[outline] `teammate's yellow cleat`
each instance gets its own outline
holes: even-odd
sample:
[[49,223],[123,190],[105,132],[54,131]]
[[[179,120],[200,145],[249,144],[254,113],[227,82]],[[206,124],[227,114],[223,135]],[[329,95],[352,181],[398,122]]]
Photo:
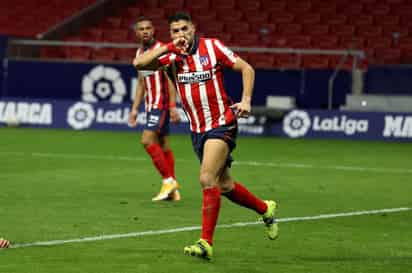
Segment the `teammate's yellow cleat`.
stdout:
[[267,211],[263,214],[262,219],[265,225],[266,231],[266,233],[269,239],[273,240],[277,239],[279,231],[278,229],[278,225],[276,221],[275,216],[277,205],[275,201],[269,200],[271,201],[264,201],[267,205]]
[[177,190],[174,191],[170,194],[168,199],[166,200],[173,201],[179,201],[181,200],[181,196],[179,190],[175,189]]
[[195,244],[190,246],[186,246],[184,249],[184,253],[187,255],[194,256],[208,260],[212,260],[211,259],[213,255],[213,249],[211,245],[205,240],[203,239],[199,239]]
[[[173,183],[163,183],[160,191],[156,196],[152,198],[152,201],[159,201],[168,200],[172,195],[178,188],[179,187],[177,182],[175,181],[171,182]],[[179,195],[180,197],[180,194]]]

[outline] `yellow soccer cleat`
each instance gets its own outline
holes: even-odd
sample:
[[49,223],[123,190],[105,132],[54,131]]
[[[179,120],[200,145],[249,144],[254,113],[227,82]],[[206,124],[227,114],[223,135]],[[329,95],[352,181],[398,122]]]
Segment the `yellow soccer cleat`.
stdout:
[[186,246],[184,249],[184,253],[187,255],[194,256],[208,260],[212,260],[211,259],[213,255],[213,249],[211,245],[205,240],[203,239],[199,239],[195,244],[190,246]]
[[175,181],[171,182],[173,183],[163,183],[160,191],[156,196],[152,198],[152,201],[162,201],[166,200],[176,191],[178,187],[178,183]]
[[168,200],[171,201],[179,201],[181,200],[181,196],[179,190],[176,189],[175,191],[170,194]]
[[269,200],[271,201],[264,201],[267,205],[267,211],[263,214],[262,219],[265,225],[266,231],[266,233],[269,239],[273,240],[277,239],[279,231],[277,222],[276,221],[275,216],[277,205],[275,201]]

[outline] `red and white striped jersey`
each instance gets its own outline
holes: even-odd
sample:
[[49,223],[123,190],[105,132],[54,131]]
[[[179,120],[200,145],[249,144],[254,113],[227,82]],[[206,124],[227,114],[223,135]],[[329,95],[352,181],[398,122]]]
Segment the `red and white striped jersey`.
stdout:
[[177,87],[181,100],[183,106],[190,122],[191,131],[197,133],[202,133],[221,126],[231,124],[235,120],[235,116],[230,106],[232,102],[227,93],[224,87],[223,80],[223,67],[232,67],[237,60],[238,56],[217,39],[211,38],[197,38],[196,36],[193,48],[189,55],[183,55],[167,54],[159,57],[159,63],[165,67],[174,63],[176,67],[176,77]]
[[[139,70],[139,76],[143,76],[143,81],[145,93],[145,110],[148,112],[154,109],[168,109],[169,105],[168,82],[162,70],[152,71]],[[153,45],[149,48],[139,48],[136,53],[136,57],[144,53],[145,50],[156,49],[164,44],[156,40]]]

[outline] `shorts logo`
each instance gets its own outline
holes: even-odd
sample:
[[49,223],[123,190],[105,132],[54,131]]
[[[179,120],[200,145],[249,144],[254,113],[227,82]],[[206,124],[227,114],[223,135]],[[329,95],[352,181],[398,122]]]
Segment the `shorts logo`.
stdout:
[[199,59],[202,66],[207,66],[209,64],[209,60],[208,56],[200,56]]
[[72,106],[68,109],[67,117],[67,121],[70,126],[74,129],[79,130],[83,129],[88,128],[90,127],[95,118],[95,113],[94,108],[90,104],[82,102],[78,102]]
[[179,83],[192,83],[203,82],[211,79],[212,78],[212,74],[211,71],[202,71],[200,72],[194,72],[184,73],[180,73],[177,75],[177,79]]
[[112,103],[122,103],[123,98],[126,94],[126,87],[125,83],[121,77],[121,73],[116,69],[111,67],[107,67],[100,65],[95,67],[87,74],[83,77],[82,84],[82,100],[88,102],[92,103],[96,102],[100,100],[106,100]]
[[308,114],[304,111],[296,110],[294,110],[287,114],[283,120],[283,131],[289,136],[293,138],[304,136],[308,131],[310,128],[311,124],[311,120]]
[[153,127],[157,125],[158,125],[159,121],[159,117],[157,116],[150,115],[148,121],[148,127]]

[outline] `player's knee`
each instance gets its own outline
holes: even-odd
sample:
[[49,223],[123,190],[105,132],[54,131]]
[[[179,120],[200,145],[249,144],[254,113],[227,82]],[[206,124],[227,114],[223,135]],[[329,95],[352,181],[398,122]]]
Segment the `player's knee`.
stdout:
[[232,178],[228,177],[229,178],[220,179],[218,183],[220,190],[222,193],[229,192],[233,189],[234,185],[234,182]]
[[216,183],[216,177],[213,176],[210,172],[204,171],[205,172],[201,172],[199,177],[199,181],[203,189],[204,188],[211,187],[215,185]]
[[152,137],[142,136],[141,141],[140,141],[143,146],[146,147],[154,143],[155,143],[154,139],[150,138]]

